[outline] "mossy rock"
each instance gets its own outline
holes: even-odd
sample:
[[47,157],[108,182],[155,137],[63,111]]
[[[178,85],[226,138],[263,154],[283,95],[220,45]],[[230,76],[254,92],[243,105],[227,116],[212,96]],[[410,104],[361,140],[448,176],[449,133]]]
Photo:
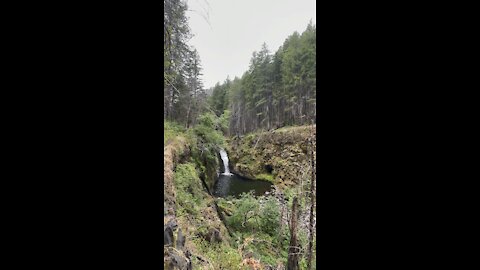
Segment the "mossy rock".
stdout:
[[[302,172],[309,166],[310,158],[308,157],[310,144],[308,142],[315,133],[310,126],[302,126],[298,127],[287,127],[272,132],[264,133],[253,133],[245,135],[243,138],[236,138],[230,141],[228,148],[230,163],[236,172],[245,177],[270,181],[275,184],[280,183],[288,183],[288,185],[295,185],[299,183]],[[266,171],[267,165],[275,169]]]
[[263,174],[257,174],[255,178],[255,179],[268,181],[269,182],[273,183],[276,181],[274,181],[275,179],[273,175],[271,174],[261,173]]

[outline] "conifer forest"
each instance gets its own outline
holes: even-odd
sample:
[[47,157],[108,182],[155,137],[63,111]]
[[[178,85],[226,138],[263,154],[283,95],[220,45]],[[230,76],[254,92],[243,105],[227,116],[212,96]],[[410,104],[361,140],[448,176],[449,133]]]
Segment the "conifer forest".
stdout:
[[[316,24],[308,17],[298,17],[304,22],[301,30],[282,34],[283,44],[270,45],[267,39],[244,59],[246,67],[242,74],[228,75],[215,83],[204,80],[212,71],[211,66],[202,66],[202,61],[210,60],[208,54],[192,45],[192,38],[203,34],[192,30],[191,17],[197,15],[190,7],[193,1],[177,0],[164,0],[163,50],[164,154],[164,269],[316,269],[317,256],[316,229],[316,117],[317,82],[316,75]],[[214,2],[202,1],[205,6],[212,5],[211,16],[219,12]],[[262,38],[268,35],[259,28],[250,35]],[[295,9],[296,1],[288,1]],[[240,6],[241,1],[231,1]],[[250,14],[244,14],[246,21]]]

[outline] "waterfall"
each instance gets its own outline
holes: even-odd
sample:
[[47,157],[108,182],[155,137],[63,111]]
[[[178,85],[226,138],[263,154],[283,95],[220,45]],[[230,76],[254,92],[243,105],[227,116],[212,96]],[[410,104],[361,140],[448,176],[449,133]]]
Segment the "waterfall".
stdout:
[[229,163],[228,156],[225,150],[221,149],[220,151],[220,155],[224,165],[224,171],[223,175],[233,175],[229,172],[228,161]]

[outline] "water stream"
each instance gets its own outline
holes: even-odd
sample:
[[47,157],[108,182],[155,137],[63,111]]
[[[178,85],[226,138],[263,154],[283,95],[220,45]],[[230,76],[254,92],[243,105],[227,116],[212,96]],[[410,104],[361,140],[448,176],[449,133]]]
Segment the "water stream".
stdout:
[[228,156],[225,150],[221,149],[220,151],[220,155],[224,165],[224,173],[221,174],[225,175],[232,175],[229,170],[229,161]]

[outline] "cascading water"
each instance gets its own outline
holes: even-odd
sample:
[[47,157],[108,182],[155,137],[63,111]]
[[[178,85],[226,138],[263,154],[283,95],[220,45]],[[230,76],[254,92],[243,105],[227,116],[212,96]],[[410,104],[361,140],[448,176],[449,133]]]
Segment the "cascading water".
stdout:
[[225,150],[221,149],[220,151],[220,155],[224,165],[224,173],[221,174],[224,175],[233,175],[229,172],[229,168],[228,164],[229,160],[228,161],[228,156]]
[[220,149],[220,155],[223,162],[224,168],[224,173],[221,174],[216,181],[214,187],[213,195],[218,197],[233,196],[238,196],[243,193],[249,192],[253,190],[256,195],[260,195],[264,194],[272,189],[272,183],[267,181],[259,180],[254,180],[245,178],[232,173],[230,173],[228,164],[229,162],[228,156],[225,150]]

